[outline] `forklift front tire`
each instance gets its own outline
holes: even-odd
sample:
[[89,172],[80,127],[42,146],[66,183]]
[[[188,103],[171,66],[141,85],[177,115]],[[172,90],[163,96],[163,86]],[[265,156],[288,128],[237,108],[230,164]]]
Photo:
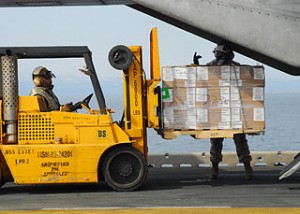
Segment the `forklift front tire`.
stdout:
[[110,63],[113,68],[120,70],[125,70],[129,68],[133,61],[133,54],[129,48],[125,46],[121,45],[118,45],[111,49],[111,50],[108,57]]
[[148,172],[147,163],[144,157],[141,152],[130,146],[121,146],[115,149],[108,153],[105,159],[103,166],[103,173],[105,182],[113,189],[117,191],[132,191],[138,189],[145,181],[147,177]]

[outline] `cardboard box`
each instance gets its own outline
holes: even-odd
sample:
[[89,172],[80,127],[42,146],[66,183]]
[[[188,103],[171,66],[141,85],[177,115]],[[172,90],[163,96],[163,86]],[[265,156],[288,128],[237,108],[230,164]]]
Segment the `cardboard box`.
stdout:
[[203,108],[196,106],[196,130],[215,130],[238,129],[246,129],[246,130],[250,129],[263,130],[265,127],[265,112],[263,106],[260,109],[259,107],[255,108]]
[[264,108],[246,108],[248,109],[243,109],[243,118],[245,125],[245,129],[253,129],[264,130],[265,128],[265,112]]
[[264,68],[261,66],[254,66],[254,67],[246,65],[236,66],[222,65],[220,66],[198,66],[196,69],[196,87],[215,87],[220,86],[218,87],[240,86],[265,86],[265,81]]
[[[212,86],[214,87],[219,86],[220,82],[220,80],[224,80],[225,81],[224,86],[226,86],[226,80],[229,82],[229,79],[223,79],[222,79],[221,72],[221,67],[219,66],[198,66],[196,69],[196,87],[207,87]],[[228,84],[227,86],[229,86]]]
[[242,81],[242,86],[250,86],[254,87],[255,86],[259,86],[264,87],[265,85],[265,79],[264,68],[261,66],[253,66],[255,67],[249,66],[241,66],[240,77],[240,78]]
[[167,129],[184,130],[188,130],[190,129],[195,130],[196,128],[196,109],[194,108],[188,108],[169,106],[165,106],[163,114],[164,118],[164,128]]
[[164,128],[175,130],[189,130],[191,129],[200,130],[254,129],[257,130],[264,130],[265,126],[264,95],[264,87],[265,81],[264,70],[262,66],[253,66],[244,65],[240,66],[190,66],[168,67],[163,68],[163,119]]
[[195,88],[169,88],[171,89],[165,88],[164,93],[165,95],[163,99],[162,100],[164,105],[167,106],[180,106],[190,108],[192,107],[193,109],[195,106]]
[[163,87],[172,88],[186,88],[193,87],[193,89],[196,85],[196,67],[194,66],[181,66],[177,67],[163,67],[162,70],[162,85]]
[[200,88],[196,88],[195,91],[196,104],[198,105],[202,105],[207,108],[216,107],[230,107],[230,87],[204,87]]
[[257,102],[262,103],[264,102],[264,87],[203,87],[201,88],[196,88],[195,91],[196,105],[202,105],[208,108],[215,107],[241,107],[241,105],[249,105],[257,103]]
[[197,117],[196,120],[196,129],[199,130],[208,130],[215,129],[213,130],[224,129],[230,129],[231,127],[231,115],[230,108],[206,108],[198,107],[197,105],[196,110]]

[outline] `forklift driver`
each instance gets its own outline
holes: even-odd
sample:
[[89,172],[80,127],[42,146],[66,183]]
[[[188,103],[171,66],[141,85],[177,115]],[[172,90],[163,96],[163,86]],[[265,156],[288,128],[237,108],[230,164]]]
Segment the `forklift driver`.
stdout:
[[55,75],[45,67],[41,66],[38,66],[33,70],[32,75],[33,81],[35,85],[35,86],[30,93],[31,96],[38,96],[40,100],[44,103],[44,107],[40,110],[47,111],[60,110],[60,107],[62,107],[62,111],[69,111],[67,112],[73,111],[73,107],[72,103],[69,103],[61,106],[58,99],[53,91],[54,86],[52,83],[52,78],[56,76]]

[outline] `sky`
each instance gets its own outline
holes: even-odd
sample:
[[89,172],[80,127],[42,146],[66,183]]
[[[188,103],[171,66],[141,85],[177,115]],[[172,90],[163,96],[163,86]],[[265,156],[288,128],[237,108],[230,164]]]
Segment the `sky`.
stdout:
[[[107,101],[112,97],[122,96],[122,73],[111,67],[108,61],[108,54],[111,48],[117,45],[133,46],[138,45],[143,47],[143,65],[148,79],[149,63],[149,35],[152,27],[158,27],[158,34],[161,66],[187,65],[192,63],[192,57],[195,51],[203,56],[200,63],[206,64],[214,58],[212,51],[215,44],[178,28],[125,6],[117,6],[93,6],[59,7],[13,8],[0,8],[0,27],[1,31],[0,42],[0,47],[17,46],[88,46],[93,54],[93,59],[101,86]],[[77,70],[84,66],[83,60],[75,59],[71,60],[22,60],[19,64],[19,95],[27,95],[32,87],[31,73],[34,68],[39,65],[45,66],[54,72],[56,76],[54,80],[56,95],[65,101],[71,97],[75,99],[80,99],[91,93],[92,88],[88,78]],[[265,65],[266,77],[266,93],[277,92],[300,92],[299,77],[291,76]],[[245,64],[256,65],[260,63],[236,53],[235,61]]]

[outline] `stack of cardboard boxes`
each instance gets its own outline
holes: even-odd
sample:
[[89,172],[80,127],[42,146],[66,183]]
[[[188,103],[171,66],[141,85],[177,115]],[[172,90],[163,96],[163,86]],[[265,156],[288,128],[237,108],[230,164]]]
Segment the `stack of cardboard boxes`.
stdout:
[[242,65],[240,66],[190,66],[168,67],[163,67],[162,72],[162,80],[163,124],[165,130],[216,130],[239,129],[243,130],[248,129],[264,131],[265,125],[264,94],[265,79],[264,70],[263,66],[254,66]]

